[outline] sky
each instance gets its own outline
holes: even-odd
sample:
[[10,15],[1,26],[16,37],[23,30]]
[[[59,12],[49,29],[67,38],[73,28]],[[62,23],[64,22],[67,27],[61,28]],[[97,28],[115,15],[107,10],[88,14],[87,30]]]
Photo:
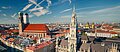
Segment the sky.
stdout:
[[72,13],[72,9],[75,5],[77,17],[78,22],[84,23],[89,22],[97,22],[95,23],[105,22],[110,23],[115,22],[119,23],[120,21],[120,0],[0,0],[0,24],[17,24],[18,22],[18,14],[19,12],[28,13],[29,15],[30,24],[31,23],[69,23],[71,20]]

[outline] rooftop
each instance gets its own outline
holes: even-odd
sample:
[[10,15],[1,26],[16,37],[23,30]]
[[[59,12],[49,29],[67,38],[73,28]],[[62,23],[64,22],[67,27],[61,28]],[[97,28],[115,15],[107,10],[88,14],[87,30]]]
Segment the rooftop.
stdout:
[[26,32],[32,31],[39,32],[43,31],[46,32],[49,30],[47,26],[45,25],[47,24],[30,24],[23,30]]
[[63,40],[65,39],[61,40],[61,41],[60,45],[63,46],[68,46],[68,40]]
[[61,34],[56,34],[55,38],[56,37],[58,37],[65,36],[65,34],[63,33]]
[[41,44],[34,46],[27,47],[27,49],[34,50],[32,51],[39,49],[40,49],[53,43],[50,41],[46,41],[48,42],[42,42]]
[[88,37],[85,35],[81,35],[81,40],[88,40]]
[[111,31],[100,30],[96,30],[97,33],[106,33],[115,34],[119,34],[117,32]]

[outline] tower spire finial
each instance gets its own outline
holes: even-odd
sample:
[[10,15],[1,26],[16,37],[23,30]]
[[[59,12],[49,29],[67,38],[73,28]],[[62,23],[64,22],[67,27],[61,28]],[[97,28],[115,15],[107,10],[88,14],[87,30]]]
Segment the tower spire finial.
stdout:
[[73,13],[75,13],[75,6],[73,6]]
[[75,8],[75,6],[73,6],[73,7],[72,11],[73,9],[72,13],[72,17],[76,15]]

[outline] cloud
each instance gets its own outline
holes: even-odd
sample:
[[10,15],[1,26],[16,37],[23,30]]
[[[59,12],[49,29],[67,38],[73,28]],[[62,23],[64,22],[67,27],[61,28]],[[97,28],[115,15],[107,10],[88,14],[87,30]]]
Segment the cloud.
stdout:
[[69,0],[58,0],[58,2],[53,3],[52,6],[54,6],[62,4],[66,2],[69,2]]
[[60,12],[61,13],[62,13],[72,10],[72,8],[68,8],[70,9],[66,9]]
[[1,10],[0,10],[1,13],[3,11]]
[[52,14],[51,10],[50,12],[46,13],[48,14]]
[[0,8],[5,9],[10,9],[12,7],[8,6],[3,6]]
[[3,14],[3,16],[8,16],[5,14]]
[[[28,0],[29,2],[30,3],[26,5],[21,11],[26,11],[27,9],[29,13],[30,11],[30,13],[35,15],[38,16],[44,15],[47,14],[51,14],[53,12],[49,12],[49,9],[48,9],[51,5],[51,3],[52,5],[51,0],[41,0],[41,1],[37,3],[37,1],[35,0]],[[46,7],[45,5],[46,8],[43,7],[45,6],[41,6],[42,3],[45,2],[46,1],[48,5]],[[33,8],[29,9],[32,5],[33,5]],[[14,15],[13,14],[13,16],[14,16]]]
[[34,8],[29,10],[30,12],[38,10],[42,10],[43,8],[44,7],[40,7],[38,8]]
[[6,23],[9,24],[13,24],[13,22],[17,24],[18,23],[17,20],[16,20],[12,18],[7,17],[9,18],[4,17],[6,18],[1,18],[0,21],[1,23],[6,24]]
[[90,9],[101,7],[99,6],[94,7],[96,6],[92,7],[87,7],[75,9],[78,11],[78,10],[82,10],[87,9],[85,10]]
[[[119,16],[120,12],[120,9],[119,11],[120,7],[120,6],[115,6],[113,7],[106,8],[100,9],[98,11],[98,7],[94,8],[95,7],[86,7],[85,9],[87,10],[84,11],[82,11],[76,14],[79,14],[76,16],[80,17],[84,17],[82,18],[88,17],[98,19],[102,20],[101,19],[96,17],[105,17],[102,19],[107,18],[109,19],[111,17],[119,17],[120,15]],[[93,9],[93,8],[97,10],[88,10],[86,9],[89,8]],[[84,9],[84,8],[83,8],[83,9]]]
[[37,5],[37,2],[34,0],[30,0],[28,1],[34,4]]
[[40,16],[45,14],[49,12],[48,10],[44,9],[42,10],[41,10],[37,12],[33,12],[33,14],[37,15],[35,16]]
[[69,0],[70,5],[71,3],[73,1]]
[[38,5],[40,8],[40,4],[44,2],[46,0],[43,0],[37,4],[34,8],[36,8]]
[[48,6],[45,8],[50,8],[48,7],[52,4],[50,0],[45,0],[48,2]]
[[25,11],[26,10],[31,6],[34,4],[29,4],[25,6],[21,11]]
[[67,16],[61,16],[61,18],[71,18],[71,16],[69,15],[65,15]]
[[15,17],[17,14],[18,13],[14,13],[11,17]]
[[120,8],[120,6],[116,6],[114,7],[108,8],[97,10],[96,10],[90,13],[93,13],[91,14],[100,13],[107,12],[115,10],[119,10]]
[[[37,4],[35,4],[35,7],[29,10],[30,12],[38,10],[42,10],[44,8],[39,5],[45,1],[46,0],[43,0]],[[35,1],[34,0],[34,2],[35,2]],[[36,3],[37,3],[37,2],[36,1]]]
[[49,12],[48,8],[49,8],[51,4],[52,4],[50,0],[46,0],[47,2],[48,6],[45,7],[48,9],[46,9],[43,7],[39,5],[45,1],[45,0],[43,0],[37,4],[36,5],[34,8],[29,10],[29,11],[33,13],[34,15],[39,16],[47,14],[51,14],[53,12]]
[[34,16],[35,15],[30,14],[32,15],[29,15],[30,18]]

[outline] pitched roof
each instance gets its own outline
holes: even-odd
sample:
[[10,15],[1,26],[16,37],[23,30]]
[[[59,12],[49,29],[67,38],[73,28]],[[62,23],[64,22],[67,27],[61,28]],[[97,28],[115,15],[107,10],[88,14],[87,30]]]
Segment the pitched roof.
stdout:
[[14,38],[9,38],[8,40],[11,42],[15,41],[14,40]]
[[83,44],[82,44],[80,48],[83,49],[84,49],[88,50],[90,46],[90,44],[89,43],[85,43]]
[[[100,44],[91,44],[91,46],[92,50],[98,52],[103,52],[108,49],[108,46],[103,46]],[[100,51],[98,51],[98,50],[99,50]]]
[[81,35],[81,40],[88,40],[88,37],[85,35]]
[[60,44],[62,46],[68,46],[68,40],[65,40],[63,39]]
[[[63,30],[63,32],[68,33],[70,33],[70,29],[65,30],[67,29]],[[81,30],[77,30],[77,32],[81,32]]]
[[62,33],[63,34],[56,34],[56,36],[54,37],[59,37],[64,36],[66,35]]
[[2,38],[5,39],[7,37],[4,35],[2,35]]
[[115,34],[119,34],[117,32],[111,31],[100,30],[96,30],[97,33],[106,33]]
[[8,50],[6,48],[0,45],[0,51]]
[[[92,52],[95,52],[93,51],[97,52],[103,52],[108,49],[108,46],[101,46],[101,44],[97,44],[89,43],[84,43],[86,44],[82,44],[80,48],[83,49],[88,50],[90,48]],[[100,51],[98,51],[98,50],[99,50]]]
[[33,51],[34,51],[38,49],[45,48],[43,47],[48,46],[53,43],[50,41],[46,41],[48,42],[43,42],[40,44],[36,46],[31,46],[26,48]]
[[33,31],[37,31],[35,32],[40,31],[48,31],[48,26],[47,28],[46,24],[30,24],[23,30],[26,32]]

